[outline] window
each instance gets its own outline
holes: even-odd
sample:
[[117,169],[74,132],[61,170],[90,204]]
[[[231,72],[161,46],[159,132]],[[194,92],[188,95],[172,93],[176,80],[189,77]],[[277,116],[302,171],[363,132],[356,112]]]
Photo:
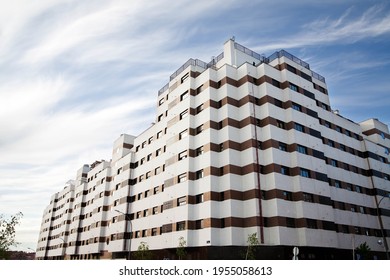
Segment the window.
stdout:
[[147,237],[147,230],[142,230],[142,237]]
[[289,175],[289,168],[285,166],[281,166],[281,174],[285,175]]
[[163,118],[163,114],[161,114],[160,116],[159,114],[157,121],[160,122]]
[[184,93],[180,95],[180,101],[182,101],[187,98],[188,98],[188,91],[184,92]]
[[361,214],[365,214],[365,208],[362,206],[360,206],[359,209]]
[[300,176],[308,178],[310,178],[310,171],[306,169],[302,168],[300,170]]
[[196,179],[199,179],[204,177],[204,170],[202,169],[197,171],[196,172]]
[[296,68],[294,68],[294,67],[287,64],[287,70],[291,72],[296,74]]
[[337,161],[333,159],[332,160],[331,158],[330,163],[333,167],[337,167]]
[[361,191],[361,187],[356,185],[355,187],[355,191],[358,193],[359,193],[363,192]]
[[310,228],[315,229],[317,228],[317,224],[316,220],[312,219],[306,219],[307,223],[307,227]]
[[203,154],[203,146],[201,146],[197,148],[196,151],[196,156],[198,156],[202,154]]
[[302,110],[301,105],[294,103],[292,103],[292,107],[293,109],[301,112]]
[[380,132],[380,135],[382,139],[385,139],[385,135],[384,132]]
[[351,135],[350,131],[346,130],[345,131],[345,135],[350,136],[351,136]]
[[283,151],[287,151],[287,144],[283,143],[284,142],[279,142],[279,150]]
[[184,182],[187,180],[187,174],[185,173],[183,173],[178,176],[178,181],[179,183]]
[[199,94],[203,89],[203,85],[199,86],[196,90],[196,94]]
[[154,192],[152,193],[156,194],[159,193],[159,187],[157,186],[158,187],[154,187]]
[[321,104],[322,109],[327,110],[328,110],[328,105],[324,104]]
[[188,109],[184,110],[184,111],[180,113],[180,120],[181,120],[186,117],[188,116]]
[[159,149],[157,149],[155,154],[157,155],[155,156],[158,156],[162,154],[161,148]]
[[151,144],[153,141],[153,137],[150,137],[148,140],[148,144]]
[[196,134],[200,134],[203,130],[203,125],[201,125],[197,127],[196,130]]
[[337,188],[341,188],[341,182],[337,180],[335,180],[335,187]]
[[313,194],[307,193],[303,193],[303,200],[306,202],[314,202],[314,198]]
[[340,150],[345,151],[346,151],[346,149],[345,145],[341,144],[340,143],[339,148]]
[[290,89],[294,91],[298,92],[298,87],[294,84],[290,83],[289,86]]
[[333,147],[334,147],[334,141],[328,139],[328,143],[327,141],[328,146]]
[[180,140],[188,136],[188,130],[187,129],[185,130],[181,132],[180,131],[179,138]]
[[184,159],[187,158],[187,150],[184,150],[186,151],[181,151],[183,152],[179,153],[178,158],[179,161]]
[[159,131],[157,134],[157,138],[156,136],[157,139],[161,138],[162,134],[162,131]]
[[151,176],[151,172],[149,170],[146,174],[146,179],[147,179]]
[[146,142],[145,140],[142,144],[142,148],[145,148],[146,144]]
[[277,127],[282,128],[280,129],[285,129],[285,123],[279,120],[277,120]]
[[292,193],[288,191],[283,191],[283,199],[286,200],[292,201]]
[[159,100],[159,105],[162,105],[164,102],[164,98],[163,98]]
[[341,133],[341,127],[337,126],[336,127],[336,131],[340,133]]
[[177,206],[181,206],[186,204],[186,196],[184,196],[177,199]]
[[331,128],[331,126],[330,122],[326,121],[325,120],[325,125],[324,123],[325,127],[330,128]]
[[195,229],[202,229],[203,227],[203,220],[196,220],[195,223]]
[[272,85],[276,87],[280,88],[280,82],[274,79],[272,79]]
[[286,226],[291,228],[295,228],[295,219],[291,218],[286,218]]
[[199,105],[196,109],[196,114],[200,113],[202,110],[203,112],[204,106],[202,103],[201,105]]
[[298,152],[303,154],[307,154],[307,148],[303,146],[299,145],[297,145],[297,150]]
[[177,222],[176,226],[176,230],[179,231],[185,230],[185,222],[183,221],[179,222]]
[[189,77],[189,72],[187,73],[184,75],[183,75],[181,79],[181,83],[182,83],[188,79]]
[[274,99],[274,105],[278,107],[283,108],[283,104],[282,101],[278,100],[279,99]]
[[199,194],[197,195],[196,196],[196,204],[202,203],[204,200],[204,195],[203,194]]
[[223,127],[223,121],[219,121],[221,122],[218,122],[218,130],[222,129]]
[[152,228],[152,234],[151,232],[152,236],[157,236],[157,231],[158,233],[157,228]]
[[219,145],[219,152],[222,152],[224,149],[224,144],[222,143],[220,144]]
[[304,128],[301,124],[295,123],[294,124],[294,129],[301,132],[304,132]]

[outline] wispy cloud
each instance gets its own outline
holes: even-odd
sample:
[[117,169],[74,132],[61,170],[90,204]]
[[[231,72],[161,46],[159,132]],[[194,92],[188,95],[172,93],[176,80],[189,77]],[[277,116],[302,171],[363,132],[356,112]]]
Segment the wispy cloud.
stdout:
[[[183,46],[181,53],[174,47],[200,33],[200,29],[190,26],[202,17],[230,8],[233,1],[202,1],[195,4],[191,1],[170,2],[166,1],[79,1],[67,0],[51,1],[47,0],[38,1],[18,0],[2,5],[0,12],[0,99],[0,178],[0,212],[8,215],[21,211],[25,214],[17,237],[20,241],[29,242],[29,247],[34,247],[39,229],[41,215],[52,194],[60,190],[67,180],[73,178],[78,168],[97,159],[110,159],[112,143],[121,133],[138,134],[153,122],[157,90],[166,83],[170,74],[189,57],[188,49],[200,51],[193,45]],[[203,52],[210,56],[208,49],[203,42]]]
[[255,47],[263,51],[291,48],[300,48],[310,46],[333,44],[350,44],[363,39],[376,37],[388,34],[390,33],[390,14],[386,9],[384,13],[384,5],[375,5],[365,11],[358,17],[352,16],[352,11],[354,7],[347,9],[342,15],[337,18],[326,17],[315,20],[301,26],[301,31],[287,36],[280,40],[270,39],[271,43],[268,43]]
[[[25,214],[21,229],[22,235],[18,236],[23,242],[39,231],[41,213],[53,193],[60,190],[67,180],[73,177],[80,166],[98,159],[110,159],[112,143],[120,133],[139,134],[154,121],[157,90],[167,82],[170,74],[190,57],[206,60],[222,51],[222,43],[233,35],[243,44],[262,53],[272,50],[343,44],[374,38],[381,38],[390,33],[390,13],[381,6],[374,6],[364,11],[352,6],[339,16],[321,14],[315,21],[312,17],[294,33],[274,34],[273,27],[282,21],[287,26],[297,23],[293,15],[280,15],[277,2],[257,1],[243,5],[241,1],[229,0],[189,1],[98,0],[93,1],[59,0],[15,0],[1,6],[0,13],[0,163],[0,213],[11,214],[22,210]],[[365,64],[364,53],[361,60],[345,57],[353,67],[369,69],[372,64]],[[335,73],[347,75],[348,69],[341,68]],[[253,38],[264,43],[256,47],[253,43]],[[318,67],[329,69],[329,65],[324,62]],[[308,56],[309,60],[317,61],[318,57]]]

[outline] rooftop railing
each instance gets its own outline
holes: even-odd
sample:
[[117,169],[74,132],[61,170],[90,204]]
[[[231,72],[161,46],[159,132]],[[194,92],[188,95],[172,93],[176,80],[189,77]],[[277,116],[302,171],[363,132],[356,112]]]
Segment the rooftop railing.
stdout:
[[256,59],[261,60],[259,61],[264,62],[266,61],[266,57],[263,56],[243,46],[235,42],[234,45],[235,49],[236,49],[242,52],[251,56]]
[[[310,70],[310,67],[308,63],[291,54],[284,50],[283,50],[273,53],[270,57],[269,55],[268,60],[269,62],[277,58],[286,57],[291,60],[295,62],[305,68],[309,70]],[[312,77],[325,83],[325,78],[317,73],[311,70],[312,76]]]
[[[216,63],[218,63],[224,57],[224,53],[222,51],[222,53],[217,56],[217,57],[212,59],[209,63],[204,62],[198,59],[190,59],[185,63],[177,70],[170,76],[170,81],[171,81],[181,74],[189,65],[198,66],[205,70],[209,68],[215,67]],[[167,84],[158,91],[158,95],[160,95],[164,92],[169,88],[169,81]]]
[[175,78],[181,73],[189,66],[191,65],[196,66],[198,66],[202,68],[207,69],[207,63],[202,61],[198,59],[193,59],[191,58],[185,63],[177,70],[170,76],[170,81],[171,81]]
[[[273,54],[267,58],[235,42],[234,47],[238,50],[253,57],[261,62],[268,63],[273,60],[277,58],[286,57],[307,69],[310,70],[310,67],[308,63],[304,61],[284,50],[278,51]],[[181,74],[189,65],[198,66],[205,70],[209,68],[215,67],[216,63],[218,63],[224,56],[223,52],[215,58],[214,58],[208,63],[202,61],[198,59],[190,59],[185,63],[170,76],[170,81],[171,81]],[[312,77],[325,83],[325,78],[317,73],[311,70]],[[158,96],[159,95],[166,91],[169,87],[169,82],[158,91]]]

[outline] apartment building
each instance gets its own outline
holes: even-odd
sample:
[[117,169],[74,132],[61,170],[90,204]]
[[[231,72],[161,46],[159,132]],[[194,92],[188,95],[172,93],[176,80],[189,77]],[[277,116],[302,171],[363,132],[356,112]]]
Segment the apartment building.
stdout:
[[157,111],[155,123],[138,136],[123,134],[114,142],[112,159],[82,166],[77,172],[76,179],[68,182],[63,190],[53,195],[51,202],[44,212],[37,248],[37,259],[105,259],[132,258],[142,242],[146,243],[156,259],[177,258],[175,254],[181,237],[186,241],[187,259],[239,259],[246,250],[248,235],[255,233],[259,241],[256,257],[266,259],[291,259],[293,246],[300,249],[299,259],[352,259],[353,249],[366,241],[376,258],[386,258],[390,233],[390,169],[389,160],[390,138],[388,127],[375,118],[357,124],[341,116],[337,110],[332,110],[324,77],[311,70],[309,64],[283,50],[265,58],[231,39],[224,44],[223,52],[208,63],[192,58],[171,75],[169,82],[159,91],[156,103]]

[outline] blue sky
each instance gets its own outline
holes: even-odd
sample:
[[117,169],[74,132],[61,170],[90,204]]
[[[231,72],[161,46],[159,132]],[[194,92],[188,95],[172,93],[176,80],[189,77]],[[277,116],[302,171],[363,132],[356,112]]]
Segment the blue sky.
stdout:
[[358,122],[374,117],[390,125],[390,3],[386,1],[319,0],[271,1],[220,0],[190,1],[91,0],[83,1],[59,0],[18,0],[10,1],[0,0],[0,156],[0,213],[8,216],[19,211],[25,213],[17,234],[21,251],[36,247],[42,214],[52,195],[63,188],[66,181],[74,178],[78,168],[97,159],[110,159],[113,141],[122,133],[137,135],[154,122],[157,93],[168,81],[171,74],[190,58],[198,58],[206,62],[222,52],[224,42],[234,35],[237,42],[261,54],[270,55],[275,51],[284,49],[309,63],[312,70],[326,77],[332,108],[340,110],[341,115]]

